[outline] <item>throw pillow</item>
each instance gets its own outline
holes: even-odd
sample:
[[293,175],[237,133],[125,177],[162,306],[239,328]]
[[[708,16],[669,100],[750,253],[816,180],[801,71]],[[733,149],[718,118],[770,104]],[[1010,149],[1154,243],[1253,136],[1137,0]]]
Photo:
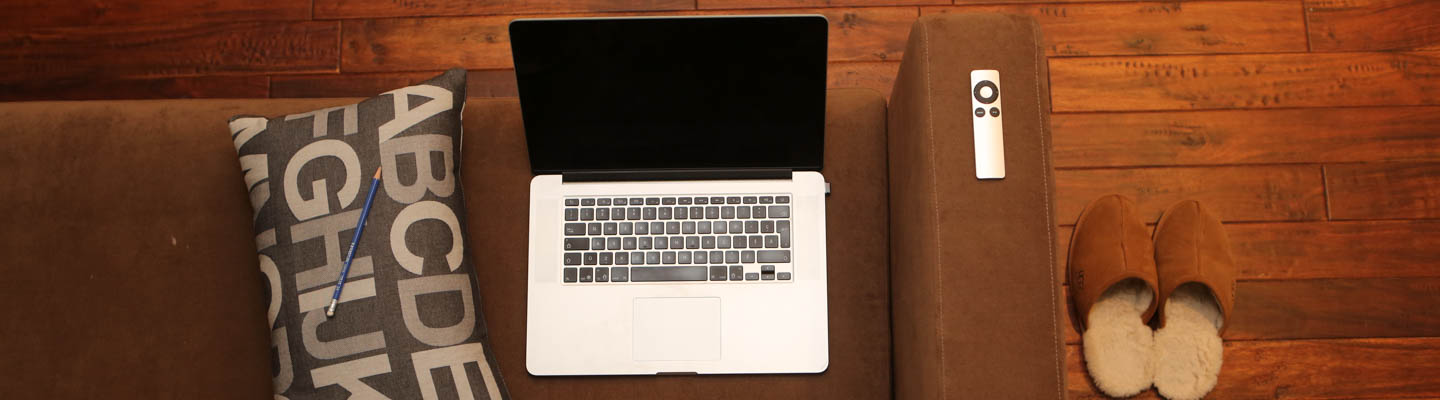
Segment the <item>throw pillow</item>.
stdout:
[[[358,103],[274,118],[236,116],[228,122],[252,203],[260,269],[267,281],[276,398],[366,399],[508,398],[490,347],[476,283],[475,266],[465,252],[464,203],[458,179],[462,110],[465,99],[465,70],[455,69],[418,85],[398,89]],[[334,318],[325,314],[377,168],[383,172]]]

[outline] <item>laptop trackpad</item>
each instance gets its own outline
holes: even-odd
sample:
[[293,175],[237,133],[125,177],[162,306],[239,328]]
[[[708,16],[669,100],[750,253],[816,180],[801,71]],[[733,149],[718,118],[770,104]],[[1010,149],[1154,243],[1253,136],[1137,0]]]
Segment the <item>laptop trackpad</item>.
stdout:
[[720,359],[720,299],[715,297],[695,298],[635,298],[633,324],[633,358],[638,361],[699,361]]

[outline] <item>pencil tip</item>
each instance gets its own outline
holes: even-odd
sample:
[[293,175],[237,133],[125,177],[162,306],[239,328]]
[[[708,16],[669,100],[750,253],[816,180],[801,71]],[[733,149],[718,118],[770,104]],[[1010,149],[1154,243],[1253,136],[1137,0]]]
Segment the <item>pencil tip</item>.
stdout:
[[381,169],[383,168],[377,167],[377,170],[375,174],[373,179],[380,179],[381,175]]

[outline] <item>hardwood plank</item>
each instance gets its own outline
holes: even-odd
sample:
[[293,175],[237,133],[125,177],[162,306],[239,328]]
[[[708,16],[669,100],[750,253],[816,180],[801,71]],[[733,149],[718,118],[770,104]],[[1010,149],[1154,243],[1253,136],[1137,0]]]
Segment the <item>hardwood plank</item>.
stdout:
[[1325,209],[1321,167],[1286,165],[1281,166],[1067,170],[1055,170],[1057,223],[1064,225],[1073,225],[1085,205],[1105,194],[1122,194],[1136,200],[1139,216],[1148,223],[1154,223],[1165,208],[1180,200],[1193,199],[1203,202],[1225,221],[1252,221],[1317,220],[1324,218]]
[[[473,69],[505,69],[513,68],[507,26],[510,20],[529,16],[502,16],[349,20],[343,22],[342,70],[348,72],[370,72],[424,70],[438,70],[458,66]],[[917,16],[916,8],[845,8],[684,12],[665,14],[698,15],[735,14],[824,14],[830,19],[829,61],[870,61],[899,60],[903,53],[910,26]]]
[[0,83],[0,101],[75,100],[199,98],[262,98],[268,95],[269,80],[264,76],[205,76],[197,77],[127,79],[66,79],[44,80],[10,83]]
[[604,0],[503,0],[481,1],[457,0],[368,0],[364,1],[342,0],[314,0],[315,19],[343,19],[389,17],[480,15],[568,13],[588,13],[638,11],[695,10],[694,0],[628,0],[624,1]]
[[1331,108],[1155,112],[1135,113],[1057,113],[1052,115],[1053,159],[1057,167],[1079,167],[1246,164],[1255,163],[1308,163],[1440,159],[1440,107],[1388,107],[1384,108]]
[[865,7],[882,6],[925,5],[951,4],[951,0],[696,0],[697,8],[702,9],[746,9],[769,8],[820,7],[863,6]]
[[36,29],[23,32],[0,32],[0,82],[31,81],[62,78],[195,76],[200,75],[336,71],[338,59],[339,24],[332,22],[242,22],[234,23]]
[[1041,25],[1047,56],[1095,56],[1099,55],[1297,52],[1307,51],[1304,19],[1298,3],[1291,1],[1207,1],[1202,2],[1085,3],[1081,4],[1018,4],[974,6],[922,7],[921,15],[956,12],[971,13],[994,12],[1032,16]]
[[[1383,277],[1440,278],[1440,220],[1380,221],[1232,224],[1225,225],[1241,280],[1283,280],[1339,278],[1379,278]],[[1057,229],[1057,264],[1062,272],[1068,268],[1067,253],[1074,227],[1064,226]]]
[[829,88],[847,88],[852,87],[869,88],[879,91],[884,97],[888,99],[899,70],[899,62],[846,62],[844,63],[832,63],[828,65],[827,79]]
[[1310,44],[1313,51],[1436,50],[1440,50],[1440,3],[1432,0],[1305,0],[1305,7],[1308,20]]
[[[399,88],[416,84],[439,75],[442,71],[410,72],[386,73],[307,75],[277,76],[272,78],[271,92],[273,97],[280,98],[349,97],[368,97]],[[514,70],[470,70],[467,75],[467,97],[517,97]]]
[[[1216,388],[1206,397],[1219,399],[1403,397],[1440,397],[1440,380],[1434,372],[1440,368],[1440,338],[1404,338],[1400,339],[1362,339],[1287,341],[1242,341],[1225,343],[1224,363]],[[1067,385],[1070,399],[1109,399],[1095,389],[1085,371],[1080,345],[1069,345],[1067,349]],[[1159,399],[1154,390],[1148,390],[1135,398]]]
[[1068,58],[1050,59],[1050,75],[1053,110],[1058,112],[1077,111],[1178,110],[1207,109],[1433,105],[1440,104],[1440,53],[1330,53]]
[[1326,183],[1330,201],[1330,214],[1332,219],[1440,218],[1440,163],[1386,163],[1331,165],[1325,166]]
[[[1284,340],[1307,339],[1440,336],[1440,313],[1416,312],[1440,307],[1440,277],[1419,278],[1327,279],[1250,281],[1237,281],[1235,307],[1225,322],[1230,327],[1224,334],[1225,340]],[[1066,343],[1073,344],[1082,341],[1071,318],[1073,310],[1067,310],[1064,326]]]
[[155,0],[116,0],[106,1],[84,0],[12,0],[0,3],[0,27],[13,30],[46,27],[81,27],[99,25],[134,25],[167,24],[177,21],[217,23],[266,20],[301,20],[310,18],[310,2],[305,0],[283,0],[261,1],[235,0],[191,1]]

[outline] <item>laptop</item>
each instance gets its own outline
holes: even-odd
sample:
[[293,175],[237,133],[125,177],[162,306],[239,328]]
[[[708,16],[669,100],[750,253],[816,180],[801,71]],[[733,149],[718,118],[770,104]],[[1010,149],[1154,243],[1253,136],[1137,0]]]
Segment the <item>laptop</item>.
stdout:
[[821,174],[825,117],[827,22],[821,15],[795,16],[617,18],[516,20],[508,26],[531,166],[526,365],[532,375],[593,375],[819,373],[828,367],[827,286],[825,205],[828,186]]

